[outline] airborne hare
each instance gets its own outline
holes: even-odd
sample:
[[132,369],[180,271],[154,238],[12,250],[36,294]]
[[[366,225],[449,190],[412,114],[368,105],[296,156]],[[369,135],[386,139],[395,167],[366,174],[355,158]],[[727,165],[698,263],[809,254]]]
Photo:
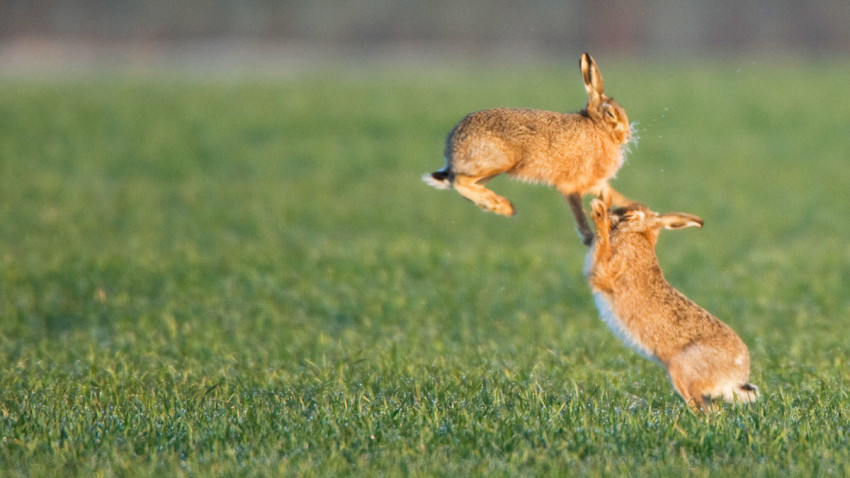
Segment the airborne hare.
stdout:
[[445,152],[445,167],[422,177],[427,184],[440,189],[452,188],[484,210],[508,216],[514,215],[514,208],[508,200],[485,187],[487,181],[502,173],[523,181],[552,185],[565,196],[575,217],[578,230],[587,245],[592,241],[593,234],[589,227],[582,204],[582,195],[592,193],[619,207],[631,202],[609,186],[608,182],[623,164],[625,149],[632,137],[631,127],[624,109],[605,93],[602,76],[593,58],[585,52],[580,59],[581,73],[588,96],[586,107],[577,113],[562,113],[530,109],[497,108],[471,113],[461,120],[448,135]]

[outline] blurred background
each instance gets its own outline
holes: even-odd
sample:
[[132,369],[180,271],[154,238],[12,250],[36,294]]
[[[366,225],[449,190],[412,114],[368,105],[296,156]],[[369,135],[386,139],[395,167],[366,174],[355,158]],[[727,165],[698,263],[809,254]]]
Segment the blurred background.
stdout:
[[371,62],[417,63],[438,60],[479,61],[570,59],[583,49],[605,55],[642,58],[738,55],[766,55],[786,57],[846,55],[850,50],[850,3],[846,0],[716,0],[712,1],[686,0],[629,1],[625,0],[524,1],[438,0],[427,1],[397,0],[318,1],[312,0],[111,0],[1,0],[0,5],[0,70],[8,72],[47,71],[57,68],[263,68],[279,70],[301,66]]

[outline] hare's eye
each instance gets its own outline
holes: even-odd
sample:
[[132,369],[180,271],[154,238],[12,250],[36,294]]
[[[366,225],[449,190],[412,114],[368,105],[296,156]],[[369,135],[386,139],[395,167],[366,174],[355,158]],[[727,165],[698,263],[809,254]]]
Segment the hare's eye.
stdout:
[[611,119],[614,120],[616,119],[616,116],[611,108],[606,108],[605,111],[606,116]]
[[643,212],[641,211],[630,211],[632,212],[628,212],[625,216],[625,219],[631,221],[639,221],[643,220],[645,216]]

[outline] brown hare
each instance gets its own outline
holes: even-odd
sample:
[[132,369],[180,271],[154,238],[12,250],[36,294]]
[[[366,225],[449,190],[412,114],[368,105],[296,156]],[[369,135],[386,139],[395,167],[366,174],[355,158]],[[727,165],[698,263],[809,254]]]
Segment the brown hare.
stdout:
[[596,238],[587,257],[585,272],[592,287],[596,304],[604,321],[626,344],[645,357],[658,362],[666,368],[674,388],[693,410],[704,410],[710,407],[712,398],[720,398],[729,402],[753,402],[759,395],[758,388],[749,382],[750,361],[747,347],[731,328],[683,295],[665,280],[654,249],[661,229],[678,229],[693,226],[702,227],[703,220],[693,215],[677,213],[658,214],[637,203],[610,212],[603,201],[595,199],[591,202],[592,219],[596,228]]
[[581,72],[588,95],[587,105],[580,112],[566,114],[541,110],[498,108],[471,113],[459,122],[449,134],[444,155],[446,163],[444,168],[423,176],[424,182],[439,189],[454,189],[483,209],[507,216],[514,215],[514,208],[508,200],[485,187],[487,181],[502,173],[523,181],[552,185],[565,196],[576,219],[578,231],[588,246],[593,238],[582,204],[582,196],[588,192],[607,199],[620,207],[630,202],[607,184],[622,165],[626,146],[632,138],[632,131],[625,110],[605,94],[602,76],[592,57],[586,53],[580,59]]

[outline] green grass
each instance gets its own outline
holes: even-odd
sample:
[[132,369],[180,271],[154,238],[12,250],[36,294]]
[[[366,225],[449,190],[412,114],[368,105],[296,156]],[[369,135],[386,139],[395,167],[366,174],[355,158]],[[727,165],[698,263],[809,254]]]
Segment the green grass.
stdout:
[[659,66],[602,65],[608,89],[639,123],[641,140],[613,185],[660,211],[681,210],[704,217],[705,229],[664,233],[658,248],[669,281],[732,326],[750,347],[753,382],[761,387],[764,399],[749,407],[728,407],[709,417],[693,416],[673,391],[662,369],[624,348],[598,318],[581,270],[585,257],[564,201],[551,189],[498,179],[491,184],[515,202],[519,216],[509,219],[481,213],[457,194],[427,188],[418,177],[442,165],[443,136],[465,112],[497,105],[573,110],[584,102],[579,75],[573,68],[499,71],[487,68],[430,72],[338,72],[288,78],[187,79],[100,77],[48,80],[0,79],[0,476],[249,476],[287,474],[301,476],[637,475],[845,475],[850,473],[850,347],[846,338],[850,308],[850,204],[847,200],[850,105],[844,95],[850,64],[778,64],[733,62]]

